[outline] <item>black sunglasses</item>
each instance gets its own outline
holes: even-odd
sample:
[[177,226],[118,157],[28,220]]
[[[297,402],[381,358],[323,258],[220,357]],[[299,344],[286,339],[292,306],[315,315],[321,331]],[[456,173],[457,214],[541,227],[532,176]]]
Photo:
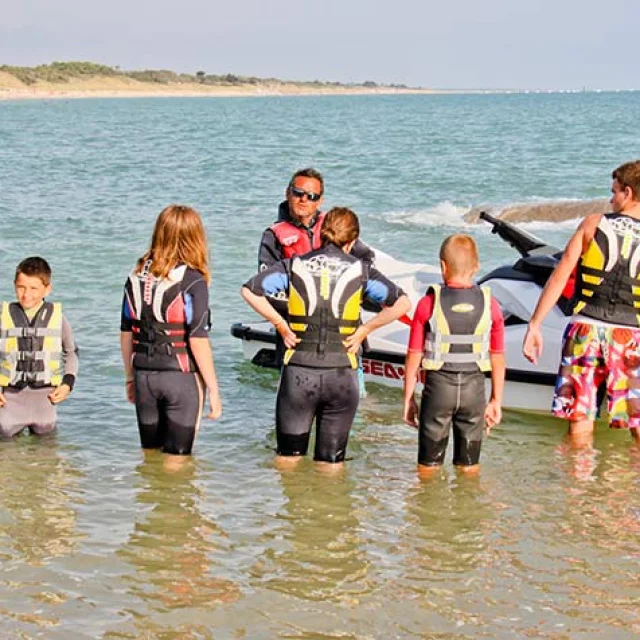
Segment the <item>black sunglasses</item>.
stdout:
[[293,196],[301,200],[305,195],[309,201],[314,202],[318,201],[323,195],[305,191],[304,190],[294,186],[290,186],[290,191]]

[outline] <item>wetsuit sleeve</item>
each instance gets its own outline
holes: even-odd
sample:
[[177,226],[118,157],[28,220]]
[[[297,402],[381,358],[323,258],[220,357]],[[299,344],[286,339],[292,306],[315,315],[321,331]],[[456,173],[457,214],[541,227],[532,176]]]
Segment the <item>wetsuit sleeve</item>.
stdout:
[[360,260],[366,264],[370,266],[374,266],[375,255],[374,251],[365,243],[359,239],[357,239],[350,253],[354,257]]
[[489,349],[490,353],[504,353],[505,351],[504,318],[498,302],[492,296],[491,301],[491,318],[492,322],[490,336],[490,345]]
[[282,247],[272,230],[268,227],[263,233],[260,244],[258,258],[258,267],[261,272],[277,262],[283,259]]
[[125,284],[125,291],[123,295],[123,298],[121,310],[121,321],[120,330],[124,332],[132,332],[132,315],[128,300],[126,293],[128,281]]
[[62,384],[67,384],[71,390],[73,389],[79,366],[78,351],[70,324],[63,314],[61,330],[62,354],[62,358],[64,363],[64,372]]
[[185,308],[186,323],[189,328],[189,337],[207,337],[211,328],[209,304],[209,295],[208,286],[202,275],[198,272],[192,270],[188,270],[183,281],[183,288],[182,292]]
[[376,303],[380,305],[389,306],[393,305],[404,293],[404,291],[376,269],[372,267],[369,271],[364,291],[364,295],[365,299],[372,303]]
[[281,260],[265,270],[261,271],[242,285],[256,295],[273,297],[282,292],[288,291],[289,283],[289,270],[290,260]]
[[412,321],[408,346],[408,351],[424,352],[425,338],[427,325],[432,315],[434,298],[433,293],[429,293],[421,299],[418,304]]

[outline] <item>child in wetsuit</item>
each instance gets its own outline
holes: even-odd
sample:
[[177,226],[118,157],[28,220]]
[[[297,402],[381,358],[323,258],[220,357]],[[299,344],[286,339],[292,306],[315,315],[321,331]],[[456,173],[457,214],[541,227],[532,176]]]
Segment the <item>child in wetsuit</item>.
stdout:
[[[477,245],[471,236],[456,233],[445,240],[440,248],[440,262],[444,285],[431,285],[418,304],[412,323],[405,366],[403,419],[406,423],[419,428],[419,471],[424,472],[442,466],[452,426],[454,438],[453,463],[464,470],[472,471],[478,468],[483,433],[501,421],[501,408],[505,374],[504,345],[504,320],[498,304],[492,297],[489,288],[473,285],[473,279],[479,268]],[[421,361],[426,374],[419,415],[414,393]],[[485,374],[491,370],[492,392],[488,405],[485,398]]]
[[56,412],[55,405],[65,400],[72,391],[78,369],[77,350],[71,327],[62,312],[61,303],[46,302],[45,297],[51,293],[51,269],[47,261],[39,257],[28,257],[17,266],[14,283],[17,302],[3,302],[0,314],[0,436],[6,438],[16,435],[27,428],[34,434],[41,435],[53,431],[56,426]]

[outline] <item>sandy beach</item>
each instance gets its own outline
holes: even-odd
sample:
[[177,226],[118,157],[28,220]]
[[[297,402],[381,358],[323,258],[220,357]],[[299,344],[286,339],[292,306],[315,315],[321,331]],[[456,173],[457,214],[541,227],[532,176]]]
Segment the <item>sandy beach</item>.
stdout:
[[0,70],[0,100],[47,99],[159,97],[237,97],[295,95],[356,95],[421,94],[440,93],[427,89],[416,89],[382,86],[374,87],[303,83],[292,83],[280,82],[253,84],[223,85],[208,85],[197,83],[163,83],[141,82],[127,77],[92,77],[84,79],[72,79],[68,82],[60,83],[38,82],[29,86],[10,74]]

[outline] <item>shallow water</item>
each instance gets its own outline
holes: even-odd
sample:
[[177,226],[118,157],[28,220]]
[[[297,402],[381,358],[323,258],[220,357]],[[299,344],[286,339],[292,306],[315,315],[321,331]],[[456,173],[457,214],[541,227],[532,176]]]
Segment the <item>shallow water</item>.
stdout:
[[[239,344],[227,333],[231,322],[249,317],[237,291],[254,270],[260,231],[272,221],[289,174],[298,166],[317,165],[327,176],[327,204],[347,204],[361,214],[364,239],[401,258],[433,262],[443,236],[463,228],[478,236],[485,270],[515,256],[483,227],[467,227],[460,216],[471,206],[567,198],[607,197],[610,169],[637,154],[640,93],[533,96],[442,96],[234,99],[113,100],[0,103],[0,295],[10,297],[13,268],[25,255],[42,254],[53,264],[55,299],[62,300],[81,347],[81,372],[75,392],[61,408],[58,435],[39,439],[27,435],[0,444],[0,621],[3,637],[90,638],[513,638],[627,638],[640,634],[638,570],[640,530],[640,454],[627,435],[599,425],[594,450],[574,451],[563,441],[564,424],[544,416],[510,413],[484,444],[480,477],[459,476],[449,465],[427,482],[416,477],[417,433],[400,422],[400,393],[372,386],[358,413],[345,472],[327,477],[306,460],[292,473],[273,468],[273,404],[277,378],[242,361]],[[124,400],[118,341],[120,291],[129,268],[145,247],[157,212],[170,201],[192,202],[204,215],[211,241],[214,275],[212,288],[213,342],[225,409],[222,421],[203,423],[193,458],[171,469],[160,454],[141,455],[132,408]],[[572,226],[536,225],[535,232],[560,245]]]

